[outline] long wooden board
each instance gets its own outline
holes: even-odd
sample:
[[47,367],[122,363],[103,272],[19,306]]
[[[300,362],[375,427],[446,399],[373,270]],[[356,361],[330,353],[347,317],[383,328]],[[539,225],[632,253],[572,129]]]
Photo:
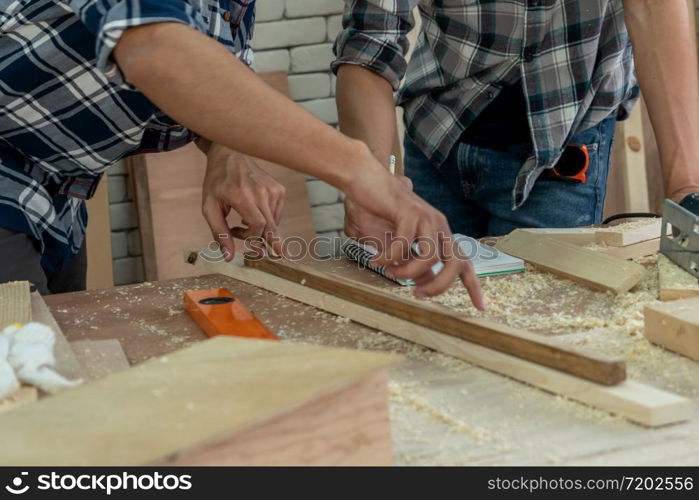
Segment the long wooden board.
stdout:
[[[338,404],[315,407],[315,420],[298,421],[284,434],[277,423],[277,441],[283,439],[298,452],[285,463],[304,463],[314,456],[316,461],[331,460],[341,464],[348,455],[365,457],[366,463],[385,463],[390,456],[390,439],[385,370],[400,357],[367,351],[361,352],[306,345],[222,337],[217,337],[38,402],[0,415],[0,465],[111,465],[115,466],[175,463],[182,465],[229,464],[228,455],[215,452],[226,448],[232,440],[267,422],[376,376],[366,389],[383,391],[375,399],[363,392],[368,401],[341,399]],[[257,454],[272,453],[264,462],[271,463],[282,450],[265,445],[256,449]],[[331,444],[336,454],[329,458],[322,453]],[[343,422],[344,429],[329,427],[334,422]],[[383,379],[385,387],[376,386]]]
[[625,365],[623,361],[586,353],[532,333],[515,329],[489,320],[465,317],[448,309],[412,299],[400,297],[390,292],[345,278],[319,271],[306,264],[253,258],[246,260],[246,266],[264,271],[277,276],[353,302],[435,330],[525,359],[532,361],[606,385],[618,384],[625,379]]
[[623,247],[651,240],[660,239],[662,232],[662,220],[658,218],[650,221],[638,227],[632,227],[624,229],[625,224],[618,227],[611,226],[610,228],[596,230],[595,233],[597,243],[615,247]]
[[539,388],[618,415],[645,426],[656,427],[687,420],[692,416],[692,405],[688,399],[644,384],[628,380],[611,388],[577,377],[442,333],[330,294],[321,292],[303,284],[287,280],[259,270],[220,262],[207,262],[200,259],[198,265],[212,272],[217,272],[279,294],[289,298],[350,319],[356,322],[436,350]]
[[575,245],[542,235],[538,235],[522,230],[516,230],[500,240],[494,245],[503,252],[522,259],[548,272],[565,277],[593,288],[617,293],[626,292],[639,283],[645,273],[644,267],[639,264],[579,247]]

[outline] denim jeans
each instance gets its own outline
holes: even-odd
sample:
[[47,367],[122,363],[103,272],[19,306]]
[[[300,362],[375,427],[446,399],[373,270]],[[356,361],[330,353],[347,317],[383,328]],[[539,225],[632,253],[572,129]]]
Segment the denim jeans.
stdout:
[[524,205],[516,210],[512,210],[512,193],[516,176],[531,152],[531,145],[523,145],[502,151],[478,147],[461,142],[456,145],[445,163],[439,167],[426,157],[406,134],[405,141],[405,173],[413,182],[415,192],[447,216],[452,231],[476,238],[504,235],[519,227],[575,227],[600,223],[602,218],[611,151],[617,117],[611,116],[596,126],[573,136],[570,143],[587,145],[590,155],[590,165],[585,184],[573,183],[544,176],[539,178]]

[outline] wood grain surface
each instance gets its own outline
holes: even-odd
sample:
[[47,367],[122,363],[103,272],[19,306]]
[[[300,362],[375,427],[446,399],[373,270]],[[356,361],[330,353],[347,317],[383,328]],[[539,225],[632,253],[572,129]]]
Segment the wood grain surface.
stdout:
[[263,271],[282,278],[352,302],[443,333],[575,375],[604,385],[615,385],[625,380],[625,366],[623,361],[577,350],[535,334],[483,319],[469,318],[445,308],[407,298],[346,278],[328,274],[307,264],[255,258],[246,259],[245,266]]

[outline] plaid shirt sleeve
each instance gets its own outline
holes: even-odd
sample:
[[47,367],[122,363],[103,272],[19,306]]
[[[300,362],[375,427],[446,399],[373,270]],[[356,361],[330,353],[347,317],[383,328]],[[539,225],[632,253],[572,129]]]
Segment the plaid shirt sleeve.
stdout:
[[110,69],[111,53],[125,30],[133,27],[160,22],[176,22],[186,24],[207,35],[208,26],[200,12],[185,0],[69,0],[68,4],[91,33],[96,36],[96,67],[104,73]]
[[334,72],[343,64],[359,65],[371,70],[384,78],[397,90],[407,68],[406,55],[409,48],[407,33],[416,25],[412,11],[420,0],[345,0],[346,5],[343,20],[343,29],[337,37],[334,47],[336,59],[331,65]]

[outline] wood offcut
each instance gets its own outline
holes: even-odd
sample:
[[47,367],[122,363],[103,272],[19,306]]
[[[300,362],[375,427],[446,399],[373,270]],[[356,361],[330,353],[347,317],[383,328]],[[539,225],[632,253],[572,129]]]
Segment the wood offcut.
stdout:
[[522,259],[541,269],[586,285],[595,289],[617,293],[626,292],[639,283],[645,274],[645,270],[642,265],[590,250],[562,241],[521,230],[515,230],[507,236],[498,241],[495,246],[501,251]]

